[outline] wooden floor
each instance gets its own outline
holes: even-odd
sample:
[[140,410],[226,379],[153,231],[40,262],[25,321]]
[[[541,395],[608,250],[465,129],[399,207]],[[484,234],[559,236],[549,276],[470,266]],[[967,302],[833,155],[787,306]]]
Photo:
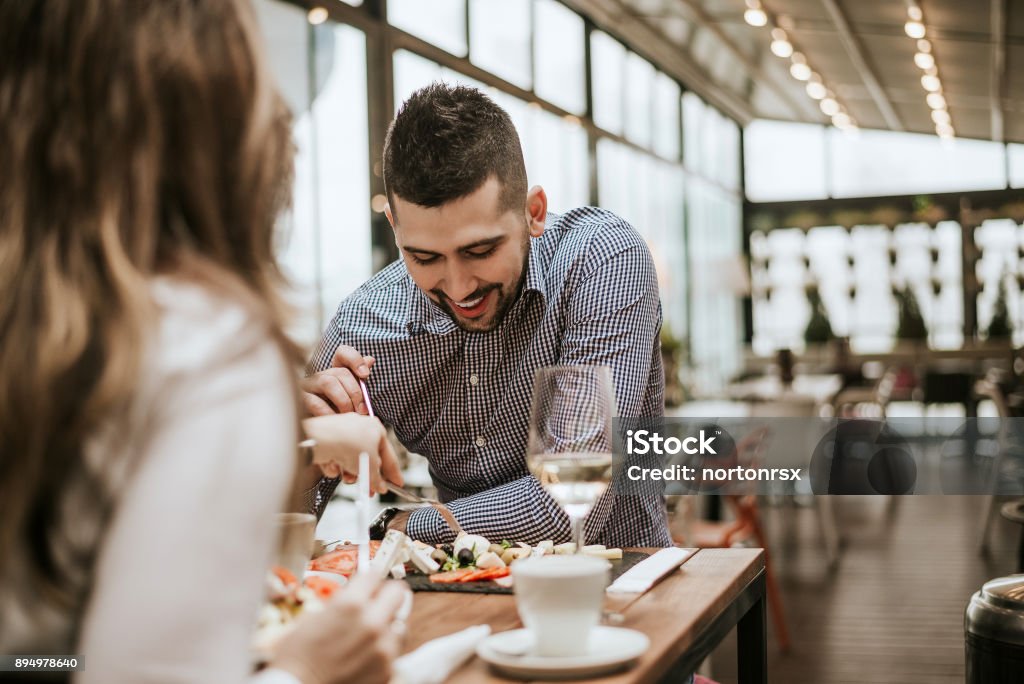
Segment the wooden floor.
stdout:
[[[995,522],[991,555],[983,557],[977,552],[983,498],[962,496],[911,496],[892,499],[885,497],[833,497],[844,541],[838,568],[828,570],[813,509],[789,504],[765,510],[776,570],[780,578],[793,648],[789,654],[780,654],[774,640],[769,612],[769,681],[778,684],[943,684],[964,682],[963,613],[970,596],[988,579],[1015,572],[1018,527],[1000,518]],[[711,658],[709,674],[722,684],[735,683],[735,639],[728,639]]]

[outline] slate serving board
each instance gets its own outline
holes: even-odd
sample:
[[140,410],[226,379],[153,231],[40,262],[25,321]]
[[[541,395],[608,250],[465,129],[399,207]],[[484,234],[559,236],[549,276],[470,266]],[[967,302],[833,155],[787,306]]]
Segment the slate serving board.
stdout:
[[[413,591],[422,591],[491,594],[513,594],[513,589],[502,587],[492,581],[457,583],[435,583],[430,581],[429,576],[420,574],[410,574],[404,579]],[[622,559],[609,561],[611,567],[609,580],[613,581],[632,567],[649,556],[647,553],[634,551],[624,551]]]

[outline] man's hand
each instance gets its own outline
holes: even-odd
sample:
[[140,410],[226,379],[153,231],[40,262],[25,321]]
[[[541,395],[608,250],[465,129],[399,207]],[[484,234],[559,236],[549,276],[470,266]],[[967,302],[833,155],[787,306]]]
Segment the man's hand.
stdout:
[[339,413],[354,413],[368,414],[358,382],[368,378],[375,359],[371,356],[364,356],[352,347],[340,345],[334,354],[331,368],[304,379],[302,383],[304,406],[311,416],[321,416]]
[[315,440],[316,444],[313,449],[313,461],[327,477],[343,477],[349,483],[358,475],[359,453],[368,453],[371,491],[381,493],[387,491],[386,480],[401,485],[403,480],[397,458],[388,439],[384,426],[375,418],[349,413],[347,414],[320,416],[304,419],[303,426],[306,435]]

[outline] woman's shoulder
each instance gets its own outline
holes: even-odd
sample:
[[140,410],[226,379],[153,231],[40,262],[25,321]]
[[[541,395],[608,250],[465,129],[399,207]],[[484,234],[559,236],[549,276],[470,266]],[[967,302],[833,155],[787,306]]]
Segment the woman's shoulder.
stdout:
[[250,303],[203,283],[172,276],[161,276],[151,280],[150,291],[157,315],[148,353],[142,358],[144,366],[159,368],[170,374],[198,372],[210,366],[234,363],[247,356],[263,356],[274,349],[273,333],[269,321]]

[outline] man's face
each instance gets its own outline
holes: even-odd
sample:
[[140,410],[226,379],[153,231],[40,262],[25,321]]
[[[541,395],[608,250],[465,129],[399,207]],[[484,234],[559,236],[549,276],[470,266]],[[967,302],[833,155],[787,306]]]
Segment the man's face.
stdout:
[[456,324],[466,331],[485,332],[496,328],[518,295],[525,273],[529,250],[529,237],[541,235],[546,201],[540,188],[531,189],[530,198],[540,193],[543,207],[539,224],[532,219],[531,201],[528,197],[526,207],[501,211],[500,206],[501,183],[492,176],[477,191],[439,207],[429,208],[409,203],[396,196],[387,212],[395,233],[397,245],[404,255],[408,270],[416,285],[452,317]]

